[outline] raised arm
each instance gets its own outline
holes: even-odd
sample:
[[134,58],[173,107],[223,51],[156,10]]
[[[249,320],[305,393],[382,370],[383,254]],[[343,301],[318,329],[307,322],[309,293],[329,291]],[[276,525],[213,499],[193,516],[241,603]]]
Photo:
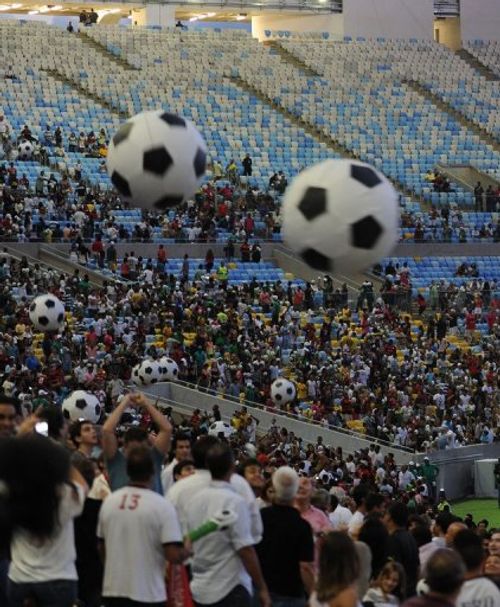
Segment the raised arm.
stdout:
[[118,443],[116,435],[116,428],[125,410],[131,406],[135,406],[138,396],[137,394],[131,393],[124,397],[105,422],[102,429],[102,448],[105,459],[110,460],[114,458],[118,449]]
[[144,394],[137,395],[136,404],[149,412],[152,420],[158,428],[158,433],[154,440],[153,444],[156,449],[165,456],[168,455],[170,449],[172,433],[172,426],[168,420]]

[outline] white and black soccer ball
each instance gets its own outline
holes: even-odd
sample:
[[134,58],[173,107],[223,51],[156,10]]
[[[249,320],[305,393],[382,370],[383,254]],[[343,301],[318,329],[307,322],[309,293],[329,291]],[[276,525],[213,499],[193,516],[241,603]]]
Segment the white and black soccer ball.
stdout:
[[205,173],[207,148],[203,137],[189,120],[162,110],[142,112],[130,119],[121,126],[110,142],[107,158],[107,168],[110,179],[122,197],[139,207],[161,211],[165,211],[182,203],[194,195]]
[[18,153],[17,158],[20,160],[29,160],[32,158],[34,151],[34,146],[31,142],[27,140],[23,140],[18,146],[17,151]]
[[162,381],[174,381],[178,379],[179,373],[179,369],[176,361],[168,357],[163,357],[159,359],[160,372],[162,376]]
[[64,417],[71,421],[76,421],[80,419],[84,419],[96,424],[99,420],[102,412],[102,406],[99,400],[95,395],[82,390],[76,390],[69,395],[62,403],[62,409]]
[[44,332],[58,332],[63,328],[64,324],[65,310],[63,304],[58,298],[51,294],[37,296],[31,303],[29,309],[29,317],[35,329]]
[[344,159],[337,160],[331,159],[315,165],[300,173],[286,190],[283,205],[283,233],[286,244],[292,249],[313,269],[327,273],[339,272],[349,274],[369,268],[391,252],[398,240],[398,231],[400,212],[397,192],[385,176],[371,166],[356,160]]
[[133,382],[138,386],[143,386],[157,383],[162,380],[162,376],[160,372],[160,366],[158,362],[150,360],[145,360],[133,367],[131,377]]
[[234,432],[234,428],[226,422],[222,421],[216,421],[211,424],[207,433],[211,436],[219,437],[221,433],[225,439],[229,438]]
[[293,401],[296,397],[296,389],[295,384],[291,381],[283,377],[279,377],[271,384],[271,398],[274,403],[278,405],[285,404]]

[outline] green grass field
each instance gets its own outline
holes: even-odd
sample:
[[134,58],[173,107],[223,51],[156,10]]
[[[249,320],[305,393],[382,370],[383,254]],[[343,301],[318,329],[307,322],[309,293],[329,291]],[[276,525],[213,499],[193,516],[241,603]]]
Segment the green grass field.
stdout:
[[500,510],[496,499],[470,499],[458,502],[452,504],[452,513],[463,518],[468,513],[472,514],[475,522],[484,518],[488,520],[490,524],[490,527],[500,527]]

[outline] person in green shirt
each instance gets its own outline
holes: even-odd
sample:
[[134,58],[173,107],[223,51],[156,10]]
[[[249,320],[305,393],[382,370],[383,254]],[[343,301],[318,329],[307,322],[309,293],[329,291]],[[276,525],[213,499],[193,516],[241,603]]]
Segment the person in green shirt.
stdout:
[[421,470],[421,474],[425,481],[428,489],[429,498],[434,504],[436,499],[436,483],[439,472],[439,468],[435,465],[431,463],[428,457],[424,457],[424,461]]
[[221,263],[216,273],[217,278],[221,284],[224,288],[228,281],[228,269],[223,261]]

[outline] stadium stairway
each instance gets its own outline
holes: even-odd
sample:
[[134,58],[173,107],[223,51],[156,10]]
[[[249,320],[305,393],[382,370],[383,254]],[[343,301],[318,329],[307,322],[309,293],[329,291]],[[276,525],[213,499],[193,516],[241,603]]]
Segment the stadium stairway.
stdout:
[[128,61],[126,60],[125,56],[113,52],[98,40],[90,37],[85,30],[81,30],[76,34],[82,42],[90,46],[103,56],[111,61],[120,68],[129,71],[140,71],[140,68],[133,65]]
[[480,72],[483,77],[487,80],[492,81],[499,81],[500,77],[496,74],[488,67],[467,50],[465,49],[460,49],[454,53],[463,60],[467,62],[470,66]]
[[45,72],[64,85],[70,86],[72,88],[81,96],[91,100],[105,108],[111,113],[120,119],[124,119],[130,117],[126,113],[120,110],[105,99],[91,92],[82,86],[75,80],[69,78],[55,69],[43,68],[40,70]]
[[480,181],[485,190],[489,184],[496,190],[500,186],[500,182],[491,175],[480,171],[476,168],[471,166],[450,166],[442,164],[438,164],[437,169],[447,176],[461,187],[472,192],[478,181]]
[[282,59],[288,63],[304,72],[304,74],[310,77],[321,77],[321,74],[308,65],[303,61],[285,48],[277,41],[268,41],[263,44],[268,47],[273,49]]
[[430,101],[435,106],[442,111],[452,116],[458,122],[467,129],[478,135],[484,143],[488,144],[493,147],[495,151],[500,152],[500,145],[499,141],[478,125],[473,122],[461,112],[452,107],[449,103],[445,102],[441,97],[432,92],[426,87],[416,81],[407,79],[401,80],[413,90]]

